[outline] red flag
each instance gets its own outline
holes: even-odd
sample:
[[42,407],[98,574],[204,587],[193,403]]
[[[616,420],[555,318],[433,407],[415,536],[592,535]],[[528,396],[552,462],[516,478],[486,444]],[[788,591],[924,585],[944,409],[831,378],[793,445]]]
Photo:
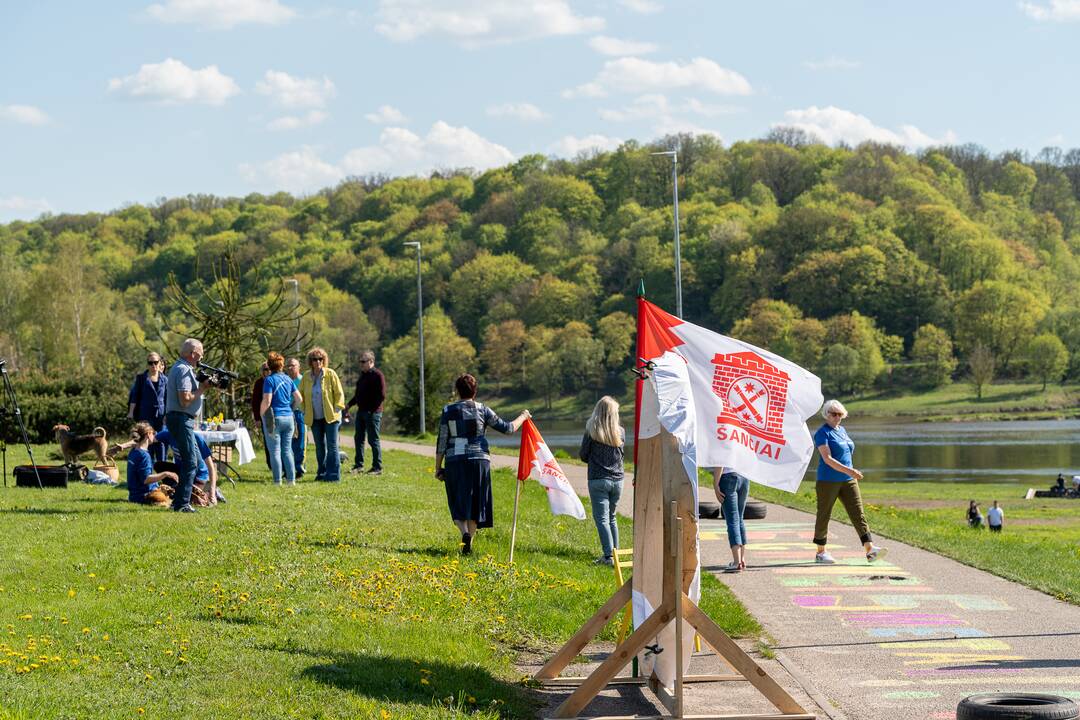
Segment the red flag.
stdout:
[[583,520],[586,516],[583,505],[571,486],[565,474],[559,465],[531,419],[526,419],[521,428],[521,441],[519,453],[518,480],[525,480],[532,477],[545,487],[552,513],[567,515]]

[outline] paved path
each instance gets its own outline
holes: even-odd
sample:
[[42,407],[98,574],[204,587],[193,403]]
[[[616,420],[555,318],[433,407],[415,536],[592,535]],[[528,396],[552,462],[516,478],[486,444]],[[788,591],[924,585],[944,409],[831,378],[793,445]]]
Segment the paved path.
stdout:
[[[719,575],[777,642],[779,659],[809,694],[819,700],[819,712],[841,720],[952,720],[959,700],[976,692],[1048,692],[1080,700],[1080,608],[929,552],[883,538],[880,542],[891,549],[885,561],[868,566],[853,528],[834,521],[829,545],[839,564],[827,566],[813,564],[813,518],[810,514],[770,504],[766,521],[749,521],[748,571],[735,575]],[[702,568],[715,571],[731,560],[723,521],[701,521]],[[565,465],[567,476],[581,496],[588,495],[584,466]],[[431,447],[384,441],[384,448],[434,455]],[[620,513],[632,517],[632,492],[624,492],[618,507]],[[493,456],[495,467],[516,467],[516,457]]]

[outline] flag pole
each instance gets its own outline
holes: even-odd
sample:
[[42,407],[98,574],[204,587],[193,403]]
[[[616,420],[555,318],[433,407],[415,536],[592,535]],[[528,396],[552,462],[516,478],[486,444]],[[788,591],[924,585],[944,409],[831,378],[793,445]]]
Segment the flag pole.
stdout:
[[516,485],[516,489],[514,503],[509,559],[509,563],[513,564],[514,551],[516,536],[516,528],[518,517],[519,502],[522,486],[525,481],[518,479]]

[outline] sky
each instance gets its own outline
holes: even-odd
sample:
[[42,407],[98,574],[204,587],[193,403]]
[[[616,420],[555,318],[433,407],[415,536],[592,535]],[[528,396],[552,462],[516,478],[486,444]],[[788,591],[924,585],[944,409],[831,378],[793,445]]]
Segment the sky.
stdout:
[[712,133],[726,144],[762,137],[777,125],[800,126],[830,143],[876,140],[918,148],[941,143],[978,143],[992,152],[1079,146],[1080,0],[850,0],[729,2],[710,0],[111,0],[0,0],[0,223],[50,213],[100,211],[186,194],[313,193],[346,177],[371,174],[406,175],[464,167],[485,170],[534,152],[570,158],[583,151],[612,149],[629,139],[645,142],[673,132]]

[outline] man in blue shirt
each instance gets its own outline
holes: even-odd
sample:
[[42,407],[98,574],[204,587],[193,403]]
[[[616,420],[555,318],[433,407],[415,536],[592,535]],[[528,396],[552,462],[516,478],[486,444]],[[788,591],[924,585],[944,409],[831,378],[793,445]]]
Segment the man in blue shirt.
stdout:
[[[302,408],[293,410],[296,431],[292,443],[295,471],[295,476],[299,478],[305,474],[304,466],[306,443],[306,427],[304,423],[305,416]],[[286,363],[285,372],[293,381],[295,390],[299,391],[302,375],[300,371],[300,361],[296,358],[290,358]]]
[[166,426],[170,433],[181,459],[178,487],[173,497],[172,507],[174,511],[189,513],[196,512],[190,503],[191,495],[198,467],[198,450],[195,438],[195,417],[201,412],[204,394],[210,381],[198,382],[195,371],[203,355],[203,346],[200,340],[188,337],[181,346],[178,359],[169,370],[166,392]]

